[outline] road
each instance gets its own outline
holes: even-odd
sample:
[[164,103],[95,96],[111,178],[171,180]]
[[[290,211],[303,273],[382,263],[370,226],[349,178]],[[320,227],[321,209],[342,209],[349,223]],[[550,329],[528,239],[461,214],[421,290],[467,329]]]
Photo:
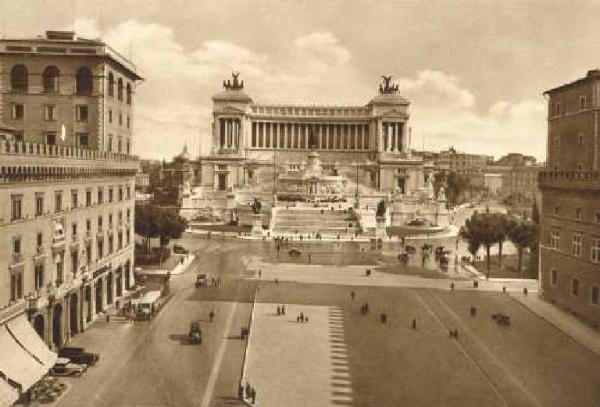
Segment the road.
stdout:
[[[248,322],[255,285],[238,280],[244,270],[243,262],[252,251],[242,243],[223,245],[220,241],[196,241],[193,247],[200,247],[201,257],[192,264],[193,270],[171,278],[171,298],[153,321],[132,323],[117,321],[97,321],[92,328],[72,340],[72,346],[82,346],[101,354],[100,362],[82,377],[65,379],[71,384],[69,392],[59,401],[58,406],[210,406],[231,405],[231,399],[236,393],[241,370],[245,343],[238,339],[240,327]],[[219,270],[219,276],[223,282],[219,288],[194,289],[195,271],[200,267],[204,270]],[[203,342],[201,346],[188,344],[187,335],[189,324],[192,319],[200,319],[203,327]],[[208,322],[208,311],[213,308],[217,316],[213,323]],[[235,256],[226,255],[235,252]]]

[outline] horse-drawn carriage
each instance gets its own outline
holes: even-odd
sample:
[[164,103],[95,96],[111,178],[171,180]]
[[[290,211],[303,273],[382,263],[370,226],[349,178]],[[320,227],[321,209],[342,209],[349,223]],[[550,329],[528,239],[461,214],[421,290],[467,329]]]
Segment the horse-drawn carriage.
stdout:
[[196,344],[201,344],[202,340],[202,333],[199,321],[194,321],[190,323],[190,327],[188,335],[190,342]]

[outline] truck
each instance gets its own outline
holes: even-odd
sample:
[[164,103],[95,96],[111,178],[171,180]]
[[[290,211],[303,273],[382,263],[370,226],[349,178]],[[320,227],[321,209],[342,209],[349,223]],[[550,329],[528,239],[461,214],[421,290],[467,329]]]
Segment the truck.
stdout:
[[137,319],[146,320],[152,318],[159,310],[163,304],[161,291],[151,291],[147,292],[140,298],[132,301],[132,306],[134,306],[136,317]]

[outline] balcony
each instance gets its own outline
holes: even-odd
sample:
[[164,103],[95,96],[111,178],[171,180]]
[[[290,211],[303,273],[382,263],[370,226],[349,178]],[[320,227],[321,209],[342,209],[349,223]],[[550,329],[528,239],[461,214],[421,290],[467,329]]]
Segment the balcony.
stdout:
[[12,256],[9,266],[10,269],[14,269],[22,267],[24,267],[25,261],[23,255],[20,253],[13,253]]
[[64,252],[65,250],[65,239],[64,235],[60,236],[56,236],[53,238],[52,245],[52,251],[53,255]]
[[89,242],[93,239],[93,235],[91,230],[87,230],[84,236],[84,240],[85,242]]
[[29,310],[32,311],[39,310],[45,308],[49,304],[48,297],[45,289],[39,289],[26,297]]
[[73,235],[71,239],[70,246],[71,251],[77,252],[79,249],[79,245],[80,243],[77,235]]
[[47,255],[44,247],[42,246],[37,246],[35,252],[33,256],[34,262],[35,260],[39,260]]
[[540,189],[570,189],[575,190],[598,191],[600,192],[600,172],[596,171],[592,172],[562,171],[541,171],[538,176],[538,185]]

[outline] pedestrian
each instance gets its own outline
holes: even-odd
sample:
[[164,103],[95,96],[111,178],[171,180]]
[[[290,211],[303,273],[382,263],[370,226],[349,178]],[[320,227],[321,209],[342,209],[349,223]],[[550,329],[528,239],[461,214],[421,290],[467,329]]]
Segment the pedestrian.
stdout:
[[527,287],[524,287],[523,290],[523,294],[526,295],[528,294],[528,290]]
[[452,292],[453,290],[454,292],[454,282],[451,282],[450,287]]
[[106,322],[109,323],[110,321],[110,316],[107,311],[106,316]]
[[259,269],[258,274],[259,278],[263,277],[262,276],[262,271],[263,270]]
[[416,330],[417,328],[417,323],[416,318],[413,318],[411,327],[412,327],[413,330]]
[[281,307],[281,311],[282,315],[285,315],[285,305],[282,305]]
[[250,397],[251,393],[251,387],[249,383],[247,382],[246,381],[245,390],[245,397],[248,398]]
[[353,291],[351,291],[351,299],[354,300],[355,298],[355,292]]
[[281,314],[281,309],[278,305],[277,307],[277,315],[280,316]]
[[214,319],[215,315],[214,311],[212,308],[209,313],[209,321],[212,323]]
[[242,325],[240,332],[240,339],[243,340],[245,339],[245,329]]
[[470,313],[472,317],[476,316],[477,311],[475,307],[473,306],[471,306],[470,309]]
[[302,311],[300,314],[300,321],[303,322],[304,322],[304,315]]
[[385,313],[381,313],[380,316],[380,321],[383,325],[384,324],[387,322],[387,314]]
[[253,386],[251,389],[250,397],[251,395],[251,404],[255,404],[256,398],[256,391]]
[[238,393],[238,399],[241,401],[243,401],[244,397],[244,388],[241,383],[239,386]]
[[502,287],[503,293],[506,293],[506,286],[504,286]]
[[278,284],[279,282],[277,278],[275,278],[275,283]]

